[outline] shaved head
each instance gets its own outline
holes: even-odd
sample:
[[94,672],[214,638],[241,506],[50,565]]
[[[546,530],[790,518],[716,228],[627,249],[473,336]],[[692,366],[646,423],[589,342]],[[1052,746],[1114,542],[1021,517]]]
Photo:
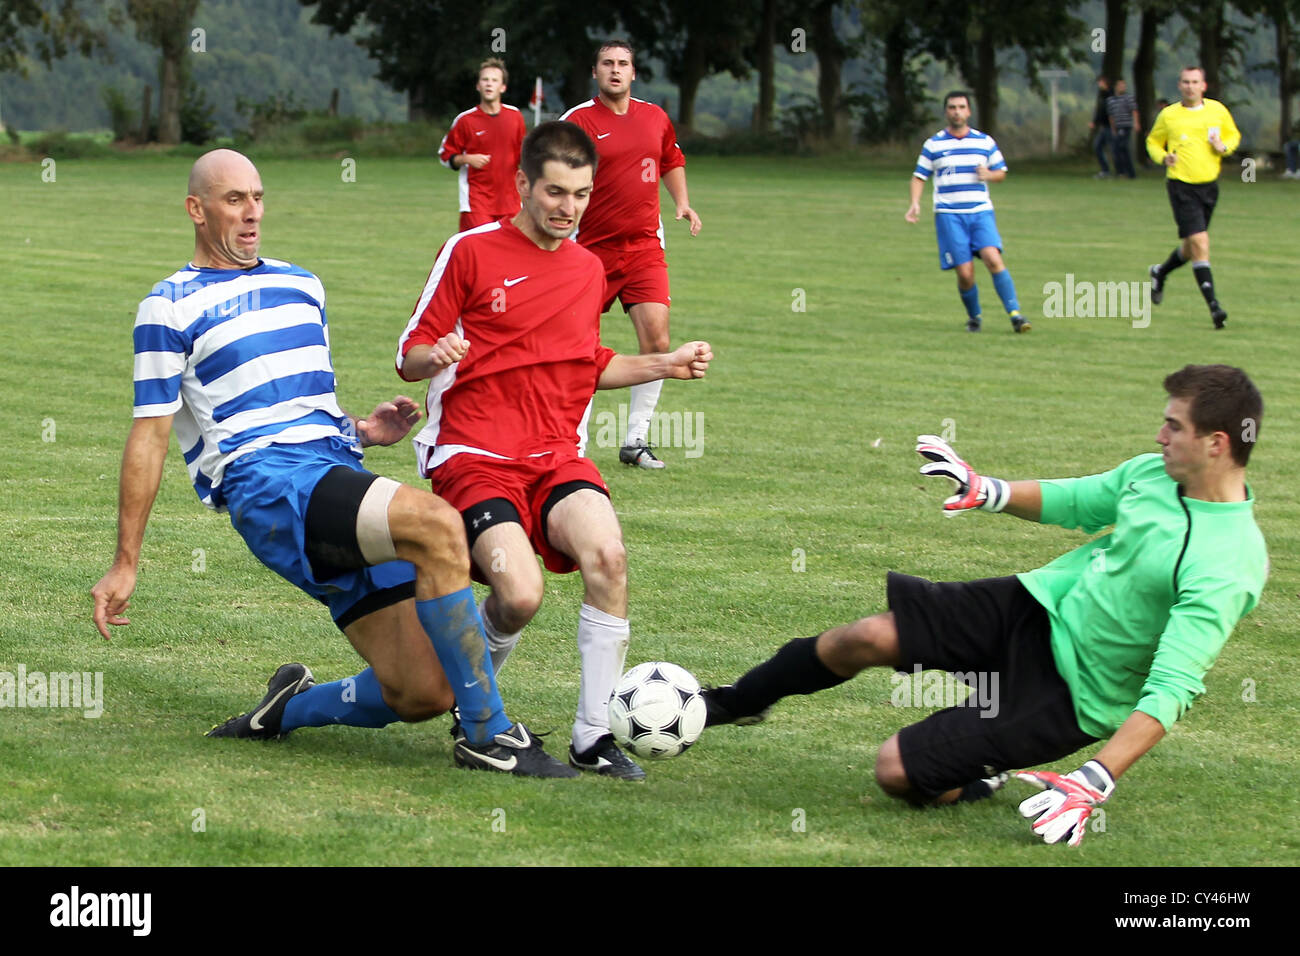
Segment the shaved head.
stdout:
[[187,189],[188,195],[203,197],[207,195],[216,184],[230,181],[234,178],[251,171],[256,175],[256,169],[247,157],[236,151],[222,148],[210,151],[197,159],[191,169]]
[[223,269],[246,269],[255,267],[259,262],[260,224],[263,213],[263,188],[257,169],[247,157],[233,150],[217,149],[198,157],[191,170],[185,203],[187,212],[195,227],[195,255],[192,261],[195,266]]

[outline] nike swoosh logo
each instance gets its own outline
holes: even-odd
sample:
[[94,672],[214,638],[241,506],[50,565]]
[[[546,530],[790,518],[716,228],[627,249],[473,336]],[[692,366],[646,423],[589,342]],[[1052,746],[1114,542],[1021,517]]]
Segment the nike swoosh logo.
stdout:
[[478,685],[479,681],[475,680],[477,681],[464,683],[463,686],[466,690],[474,687]]
[[599,141],[613,134],[611,133],[603,133],[605,134],[600,134],[596,137]]
[[475,135],[480,135],[480,136],[485,134],[486,130],[479,130],[481,131],[476,131]]
[[512,755],[505,761],[477,751],[472,751],[476,759],[483,761],[503,771],[513,771],[517,765],[517,758]]
[[281,698],[288,694],[292,694],[297,686],[296,681],[295,684],[290,685],[281,690],[274,698],[263,707],[257,710],[250,719],[250,728],[254,730],[260,730],[265,729],[260,719],[273,708]]
[[504,280],[504,286],[508,288],[525,280],[530,277],[526,275],[527,276],[520,277],[513,279],[508,279]]

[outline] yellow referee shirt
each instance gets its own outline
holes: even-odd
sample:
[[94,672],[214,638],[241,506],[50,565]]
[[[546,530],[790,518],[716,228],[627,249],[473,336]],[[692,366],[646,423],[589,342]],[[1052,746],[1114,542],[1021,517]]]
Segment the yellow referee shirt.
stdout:
[[1155,163],[1162,163],[1168,152],[1176,152],[1177,162],[1167,169],[1167,178],[1192,183],[1214,182],[1220,174],[1221,156],[1209,143],[1209,132],[1216,129],[1226,149],[1225,155],[1234,152],[1242,138],[1227,108],[1218,101],[1205,98],[1198,108],[1187,108],[1180,103],[1172,104],[1161,111],[1146,140],[1148,154]]

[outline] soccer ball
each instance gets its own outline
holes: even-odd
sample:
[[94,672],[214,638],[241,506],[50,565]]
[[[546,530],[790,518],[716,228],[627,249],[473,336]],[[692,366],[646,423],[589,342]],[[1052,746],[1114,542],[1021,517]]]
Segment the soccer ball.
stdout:
[[617,742],[638,756],[648,758],[664,758],[680,754],[698,739],[705,725],[706,709],[697,680],[681,666],[665,662],[647,662],[632,668],[620,680],[609,703],[610,726]]

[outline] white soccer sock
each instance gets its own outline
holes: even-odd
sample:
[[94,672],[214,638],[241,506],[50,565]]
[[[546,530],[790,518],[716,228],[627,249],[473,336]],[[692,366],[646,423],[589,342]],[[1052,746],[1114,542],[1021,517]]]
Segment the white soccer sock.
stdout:
[[629,620],[616,617],[584,603],[581,607],[577,636],[581,659],[580,699],[573,731],[573,745],[578,752],[586,751],[602,736],[609,733],[608,703],[622,673],[629,641]]
[[499,674],[506,660],[519,640],[522,632],[518,631],[504,634],[498,631],[493,624],[488,614],[484,610],[485,599],[479,606],[480,617],[483,623],[486,638],[495,674]]
[[658,403],[663,384],[663,379],[630,387],[630,402],[627,437],[624,444],[628,446],[646,441],[650,422]]

